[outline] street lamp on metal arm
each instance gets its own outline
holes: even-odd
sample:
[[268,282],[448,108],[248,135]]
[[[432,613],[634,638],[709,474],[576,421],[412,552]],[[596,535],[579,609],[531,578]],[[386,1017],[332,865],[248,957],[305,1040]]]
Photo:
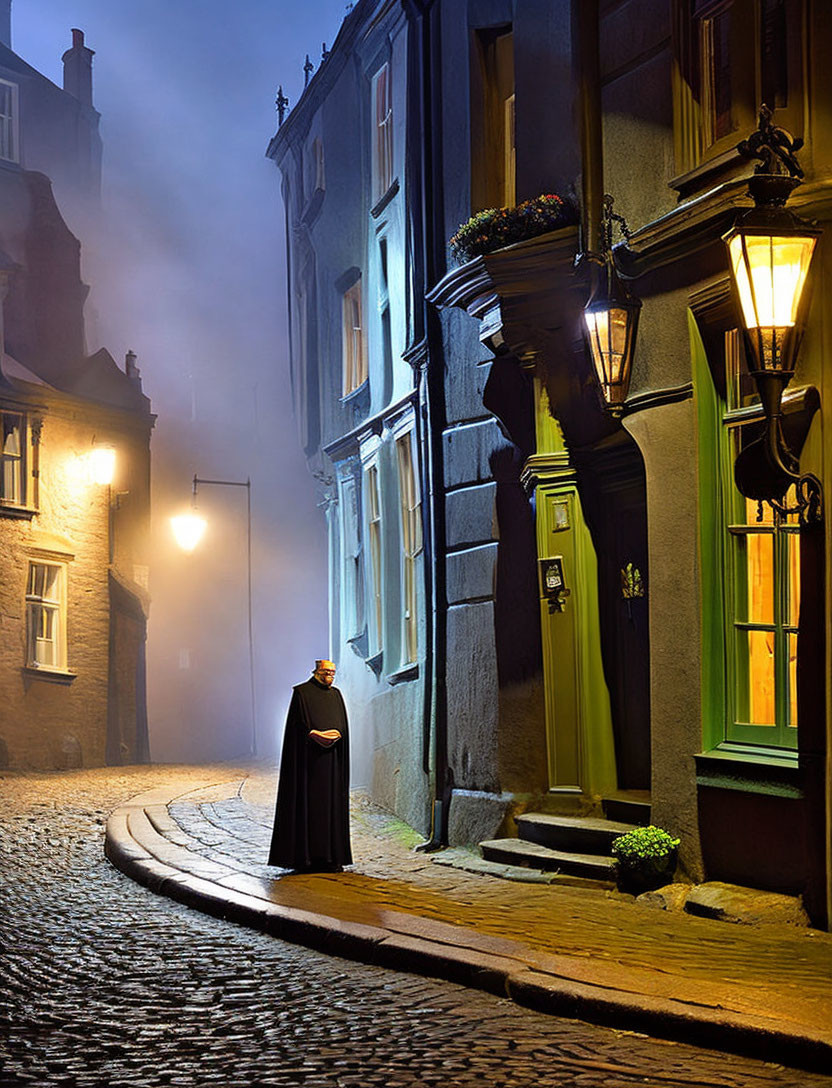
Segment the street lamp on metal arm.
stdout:
[[[761,106],[758,131],[737,147],[741,154],[761,160],[749,181],[749,192],[756,206],[741,215],[723,239],[728,249],[730,274],[737,307],[742,319],[747,364],[758,388],[765,417],[764,458],[760,458],[754,444],[741,452],[734,467],[738,489],[749,498],[767,502],[781,513],[798,513],[802,524],[822,519],[822,493],[820,481],[811,474],[800,474],[798,458],[788,449],[781,428],[783,392],[793,376],[808,309],[809,292],[805,290],[812,258],[821,231],[784,207],[791,192],[800,184],[803,173],[795,157],[804,142],[772,124],[770,109]],[[791,484],[795,484],[796,507],[787,509],[782,499]]]
[[247,574],[248,628],[250,684],[251,730],[250,755],[257,756],[256,719],[252,609],[251,511],[251,486],[249,477],[244,481],[236,481],[205,479],[199,478],[196,473],[193,478],[192,505],[190,511],[170,518],[172,530],[177,543],[184,551],[191,552],[196,548],[202,538],[207,527],[207,522],[196,511],[196,498],[199,485],[208,486],[220,486],[245,487],[247,499]]

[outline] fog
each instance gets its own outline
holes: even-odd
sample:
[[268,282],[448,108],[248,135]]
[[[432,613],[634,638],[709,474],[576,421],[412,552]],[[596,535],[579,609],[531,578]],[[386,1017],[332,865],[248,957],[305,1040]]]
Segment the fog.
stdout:
[[101,230],[77,222],[55,191],[69,224],[84,241],[83,273],[92,290],[87,306],[88,351],[106,347],[118,361],[133,349],[157,420],[152,440],[153,506],[148,673],[151,756],[154,761],[224,759],[247,754],[251,736],[247,594],[245,487],[199,487],[199,508],[209,525],[202,545],[190,555],[177,551],[167,520],[190,502],[191,476],[251,482],[254,656],[259,754],[274,753],[293,684],[307,679],[316,657],[328,656],[325,522],[298,443],[289,380],[283,211],[277,170],[264,151],[276,128],[274,101],[279,83],[294,106],[302,90],[305,54],[318,64],[323,41],[331,46],[345,11],[343,0],[245,0],[232,4],[198,0],[15,0],[12,9],[12,49],[61,86],[61,54],[70,46],[70,28],[81,28],[94,55],[93,102],[100,112],[104,154]]

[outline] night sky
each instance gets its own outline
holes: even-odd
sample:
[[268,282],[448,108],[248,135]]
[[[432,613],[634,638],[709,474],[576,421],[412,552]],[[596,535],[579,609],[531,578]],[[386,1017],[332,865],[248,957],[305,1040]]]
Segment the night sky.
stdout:
[[81,28],[94,52],[93,91],[104,144],[102,232],[85,238],[83,272],[92,289],[87,308],[88,351],[106,347],[120,363],[129,348],[137,353],[144,385],[158,419],[152,441],[153,501],[152,598],[148,648],[151,754],[156,761],[233,757],[245,752],[249,728],[244,488],[201,488],[199,508],[210,523],[204,547],[188,558],[175,550],[166,518],[188,504],[192,476],[252,481],[254,615],[259,743],[267,751],[279,737],[291,685],[307,678],[316,657],[327,656],[326,532],[315,489],[299,448],[289,386],[283,211],[277,170],[264,154],[276,126],[274,100],[279,83],[294,106],[302,89],[305,54],[318,65],[322,42],[332,45],[347,7],[342,0],[241,0],[231,4],[208,0],[13,0],[12,48],[43,74],[62,85],[61,55],[70,45],[72,27]]

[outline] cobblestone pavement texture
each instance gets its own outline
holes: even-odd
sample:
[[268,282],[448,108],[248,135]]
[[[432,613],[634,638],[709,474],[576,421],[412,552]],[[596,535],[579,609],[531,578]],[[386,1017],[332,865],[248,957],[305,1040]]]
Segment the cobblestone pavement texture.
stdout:
[[[206,768],[155,767],[2,777],[3,972],[0,987],[0,1085],[5,1088],[27,1085],[74,1088],[125,1088],[304,1085],[309,1088],[428,1086],[515,1088],[550,1086],[702,1085],[717,1088],[831,1087],[832,1078],[542,1015],[489,995],[450,984],[335,959],[201,914],[150,892],[122,876],[102,857],[104,822],[111,809],[142,790],[168,785],[181,793],[205,781]],[[439,869],[421,857],[411,857],[412,833],[367,805],[360,805],[354,821],[357,869],[389,878],[390,854],[407,856],[426,881],[438,880],[437,893],[478,901],[485,879]],[[236,819],[234,852],[258,872],[270,786],[261,776],[229,797],[188,805],[179,815],[205,836],[205,850],[228,849],[227,822]],[[225,768],[215,768],[218,781],[234,775]]]

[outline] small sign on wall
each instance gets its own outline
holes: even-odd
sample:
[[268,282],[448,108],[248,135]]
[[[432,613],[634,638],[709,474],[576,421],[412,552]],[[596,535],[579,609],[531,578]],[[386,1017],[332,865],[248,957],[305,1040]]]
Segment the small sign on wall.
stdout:
[[550,612],[562,612],[564,607],[565,599],[571,592],[565,583],[562,555],[539,559],[539,572],[541,596],[548,601]]

